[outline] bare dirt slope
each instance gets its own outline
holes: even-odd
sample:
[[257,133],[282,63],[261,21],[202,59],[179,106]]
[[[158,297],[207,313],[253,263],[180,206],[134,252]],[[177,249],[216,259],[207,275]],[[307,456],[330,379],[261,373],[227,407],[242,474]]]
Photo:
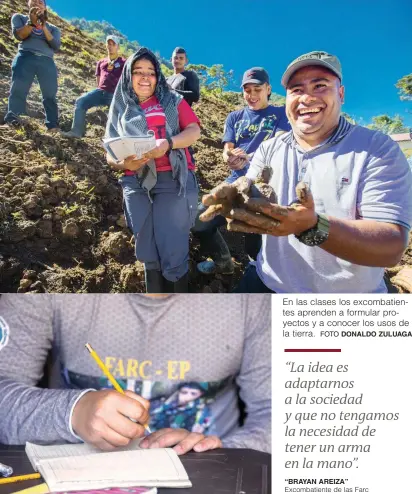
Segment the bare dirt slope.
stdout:
[[[35,83],[28,99],[28,117],[24,119],[24,127],[18,130],[6,128],[0,129],[0,275],[2,291],[91,292],[131,292],[144,290],[142,264],[135,262],[131,232],[125,226],[122,209],[121,190],[117,182],[117,175],[106,166],[101,141],[106,121],[106,109],[91,111],[88,115],[88,130],[85,140],[72,141],[47,134],[43,122],[43,112],[39,87]],[[70,126],[74,102],[77,97],[94,86],[94,63],[105,54],[105,47],[55,15],[51,15],[49,20],[62,30],[62,48],[56,59],[59,72],[59,90],[58,97],[61,126],[67,131]],[[222,147],[220,142],[225,116],[235,108],[218,99],[204,98],[195,109],[202,123],[202,137],[195,147],[198,179],[203,192],[209,189],[226,177],[226,168],[221,158]],[[18,0],[5,0],[0,16],[0,119],[5,115],[10,78],[10,66],[17,49],[17,43],[10,37],[10,19],[13,12],[25,12],[26,2]],[[192,268],[191,291],[228,291],[241,274],[243,265],[237,262],[237,271],[233,279],[228,278],[214,279],[198,277]],[[242,238],[228,236],[234,248],[234,254],[241,261]],[[196,242],[192,242],[192,263],[201,259]]]
[[[125,226],[122,209],[121,190],[117,182],[117,175],[106,166],[101,140],[106,120],[106,108],[89,112],[87,138],[76,141],[69,141],[58,136],[48,135],[43,124],[43,114],[39,86],[34,84],[28,102],[29,116],[25,118],[23,128],[17,130],[6,128],[0,129],[0,286],[2,292],[144,292],[143,266],[135,261],[132,235]],[[49,20],[62,30],[62,48],[56,59],[59,72],[59,102],[61,126],[65,130],[69,130],[75,98],[93,87],[95,62],[105,55],[105,47],[55,15],[51,15]],[[204,97],[194,108],[202,123],[202,137],[195,147],[198,179],[203,192],[209,190],[227,176],[227,170],[221,158],[222,148],[220,140],[226,115],[235,108],[222,100]],[[236,262],[236,271],[233,277],[207,278],[196,274],[195,263],[204,259],[195,240],[191,246],[191,292],[228,292],[240,277],[245,266],[242,235],[224,233]],[[25,0],[3,0],[0,16],[0,120],[5,113],[10,80],[10,66],[18,45],[10,36],[10,20],[13,12],[26,12]],[[410,264],[412,253],[410,248],[404,257],[404,264]],[[391,270],[392,276],[400,270]]]

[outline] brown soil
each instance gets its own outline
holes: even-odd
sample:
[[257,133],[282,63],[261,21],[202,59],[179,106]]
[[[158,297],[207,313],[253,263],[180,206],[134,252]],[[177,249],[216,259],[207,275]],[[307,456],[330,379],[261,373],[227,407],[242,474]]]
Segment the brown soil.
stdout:
[[[122,209],[121,189],[117,182],[118,176],[106,164],[101,143],[106,121],[106,109],[96,109],[87,113],[88,129],[85,139],[69,141],[58,135],[48,135],[43,124],[43,109],[38,85],[34,84],[28,100],[28,116],[23,118],[23,128],[15,129],[4,126],[0,131],[0,292],[74,292],[81,293],[104,292],[144,292],[144,279],[143,266],[135,261],[132,235],[125,225]],[[62,29],[62,48],[56,59],[59,72],[59,87],[58,100],[62,130],[69,130],[75,98],[94,87],[94,63],[105,54],[105,47],[52,13],[49,20]],[[202,123],[202,137],[194,147],[198,178],[202,193],[209,191],[227,176],[227,168],[222,159],[221,136],[226,115],[236,107],[212,97],[204,97],[194,108]],[[191,240],[190,291],[195,292],[229,292],[242,274],[246,263],[242,234],[223,231],[230,248],[236,265],[234,276],[204,277],[196,272],[195,263],[205,259],[196,240]],[[10,82],[10,66],[18,45],[10,36],[10,17],[15,12],[25,12],[27,8],[25,0],[4,0],[0,16],[0,124],[5,113]],[[411,264],[412,251],[409,247],[401,264]],[[399,270],[390,270],[390,276],[395,276]]]
[[[28,116],[23,118],[23,127],[17,130],[6,126],[0,129],[0,268],[1,292],[144,292],[143,266],[135,261],[132,236],[125,224],[122,210],[121,189],[117,183],[118,175],[107,167],[101,142],[106,121],[106,109],[96,109],[87,113],[88,129],[85,139],[71,141],[46,132],[39,88],[35,82],[28,99]],[[104,45],[93,40],[60,18],[52,14],[49,20],[62,29],[62,48],[56,59],[59,72],[59,90],[58,97],[61,127],[67,131],[70,127],[74,102],[77,97],[95,86],[94,69],[96,60],[106,55]],[[213,98],[204,98],[194,108],[202,123],[202,137],[195,147],[198,181],[203,192],[208,191],[226,177],[227,170],[221,158],[222,146],[220,139],[226,115],[235,107]],[[15,12],[26,12],[25,0],[5,0],[0,17],[0,124],[5,113],[10,82],[10,67],[18,45],[10,35],[10,17]],[[242,236],[225,233],[236,260],[236,274],[232,277],[207,278],[196,273],[195,264],[203,259],[196,241],[191,244],[191,291],[220,292],[230,291],[234,282],[240,278],[245,262],[242,246]]]

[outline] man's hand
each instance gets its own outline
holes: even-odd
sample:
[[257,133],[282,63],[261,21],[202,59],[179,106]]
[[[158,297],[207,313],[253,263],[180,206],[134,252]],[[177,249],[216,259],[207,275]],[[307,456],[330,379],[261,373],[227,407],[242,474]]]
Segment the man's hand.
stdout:
[[208,206],[207,210],[199,216],[199,219],[204,222],[209,221],[218,215],[227,216],[232,208],[236,198],[241,197],[245,199],[252,183],[253,182],[245,177],[241,177],[232,183],[223,182],[211,190],[210,193],[203,196],[202,201],[203,205]]
[[148,163],[149,159],[150,158],[144,158],[138,159],[137,160],[136,155],[131,155],[126,158],[120,163],[123,167],[125,169],[133,171],[136,171],[143,167],[144,165]]
[[[86,442],[106,451],[110,451],[118,447],[127,445],[135,438],[144,436],[145,432],[144,424],[148,423],[150,402],[128,390],[125,395],[113,390],[103,390],[101,391],[91,391],[82,396],[74,408],[72,418],[72,427],[75,433]],[[131,419],[135,420],[139,423],[134,423]]]
[[167,140],[165,139],[156,139],[156,147],[152,150],[142,156],[144,158],[152,159],[156,159],[161,157],[164,156],[169,149],[169,144]]
[[214,188],[207,194],[202,197],[202,201],[203,205],[208,206],[219,204],[223,201],[233,202],[237,195],[243,195],[247,194],[253,182],[253,181],[245,177],[241,177],[232,183],[223,182]]
[[221,440],[216,436],[206,436],[202,434],[188,431],[184,429],[176,429],[168,428],[164,429],[161,429],[149,435],[139,444],[143,449],[172,447],[179,456],[188,452],[192,449],[197,452],[201,452],[222,447]]
[[37,7],[32,7],[29,12],[30,22],[35,25],[39,24],[38,23],[38,17],[40,13],[40,12]]
[[243,149],[239,148],[235,148],[227,151],[228,160],[227,162],[230,169],[235,170],[239,170],[244,168],[248,162],[249,161],[248,156]]
[[317,222],[317,216],[314,205],[313,197],[310,191],[304,183],[299,183],[296,188],[296,192],[298,201],[290,206],[286,207],[271,203],[263,199],[248,198],[244,205],[246,209],[234,208],[228,213],[227,217],[231,219],[228,224],[228,230],[237,231],[241,231],[249,233],[258,233],[276,236],[286,236],[292,234],[298,235],[304,231],[315,226]]
[[45,25],[48,20],[48,13],[46,8],[43,12],[42,19],[42,24]]
[[39,24],[43,27],[45,27],[46,21],[46,17],[45,13],[39,13],[38,16],[38,21],[37,19],[38,24]]

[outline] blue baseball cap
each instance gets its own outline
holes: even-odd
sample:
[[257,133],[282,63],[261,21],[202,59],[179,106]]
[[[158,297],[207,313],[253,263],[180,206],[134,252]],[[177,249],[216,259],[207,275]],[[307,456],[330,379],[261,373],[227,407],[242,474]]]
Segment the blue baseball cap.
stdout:
[[264,68],[260,67],[254,67],[249,69],[244,73],[241,87],[249,83],[263,85],[261,84],[268,83],[269,85],[269,76],[267,72]]

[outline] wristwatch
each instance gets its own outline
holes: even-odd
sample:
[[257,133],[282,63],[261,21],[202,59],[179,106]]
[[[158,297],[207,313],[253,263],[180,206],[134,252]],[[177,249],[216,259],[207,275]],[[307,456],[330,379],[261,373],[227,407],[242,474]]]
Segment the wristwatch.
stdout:
[[318,246],[325,242],[328,239],[330,223],[326,216],[322,214],[317,214],[318,220],[315,226],[295,236],[299,241],[308,246]]
[[170,152],[173,148],[173,141],[171,137],[170,136],[166,136],[166,140],[168,141],[169,147],[168,152]]

